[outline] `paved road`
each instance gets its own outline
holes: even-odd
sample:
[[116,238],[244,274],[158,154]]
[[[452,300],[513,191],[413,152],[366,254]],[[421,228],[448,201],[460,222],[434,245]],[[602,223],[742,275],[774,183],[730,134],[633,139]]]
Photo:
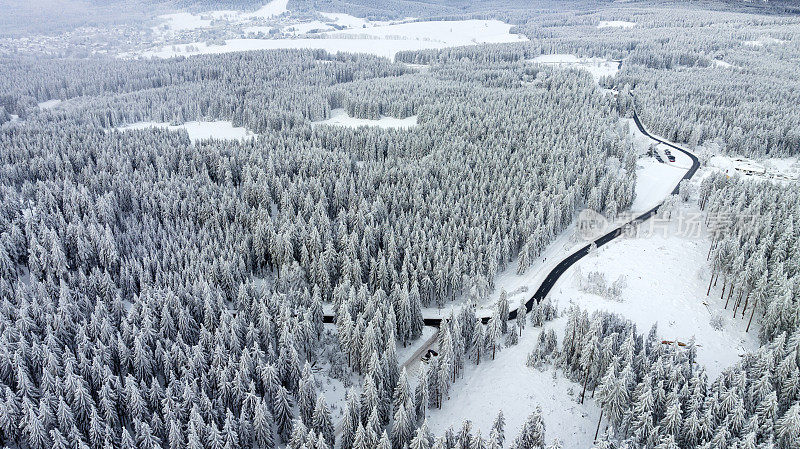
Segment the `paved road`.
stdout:
[[[534,302],[538,303],[545,298],[561,275],[571,266],[589,253],[591,242],[570,255],[553,268],[533,295],[526,303],[526,310],[531,312]],[[595,247],[600,247],[621,235],[626,228],[643,222],[655,215],[663,202],[606,234],[594,240]],[[692,165],[680,181],[691,179],[699,167],[699,161],[695,155],[673,144],[652,135],[645,130],[638,116],[634,111],[634,122],[641,132],[656,141],[686,154],[692,161]],[[423,318],[425,326],[440,326],[442,318],[438,317]],[[509,320],[515,320],[518,311],[515,309],[509,312]],[[324,315],[324,322],[333,322],[333,315]],[[483,324],[488,323],[490,316],[481,317]],[[679,184],[672,190],[671,194],[677,194],[679,190]]]

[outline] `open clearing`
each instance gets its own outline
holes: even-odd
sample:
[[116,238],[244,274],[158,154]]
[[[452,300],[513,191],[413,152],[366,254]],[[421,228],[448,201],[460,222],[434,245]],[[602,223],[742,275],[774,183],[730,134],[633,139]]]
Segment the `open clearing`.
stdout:
[[51,109],[55,108],[62,103],[62,100],[58,99],[51,99],[53,100],[49,100],[42,102],[38,103],[37,105],[39,108],[44,110]]
[[599,81],[602,77],[615,76],[619,69],[619,63],[615,61],[611,61],[600,58],[580,58],[572,54],[547,54],[534,57],[530,62],[562,68],[570,68],[574,67],[586,70],[592,75],[595,81]]
[[[442,409],[429,409],[428,421],[431,431],[438,435],[452,427],[457,431],[463,420],[470,420],[475,430],[480,430],[482,435],[488,436],[497,413],[502,409],[506,420],[506,439],[507,445],[516,437],[528,415],[540,406],[545,424],[547,441],[560,440],[565,448],[590,448],[593,442],[594,430],[600,412],[593,400],[588,397],[583,405],[576,402],[580,387],[557,372],[554,379],[552,368],[541,371],[526,366],[527,355],[536,346],[537,338],[544,328],[535,328],[528,326],[521,336],[518,345],[504,349],[497,353],[495,361],[488,358],[476,367],[473,362],[467,362],[463,376],[451,387],[450,396],[443,404]],[[565,316],[545,324],[545,329],[554,328],[557,334],[563,333],[567,320]]]
[[[433,21],[375,26],[367,28],[349,29],[322,34],[320,38],[251,39],[241,38],[225,40],[223,44],[210,45],[205,42],[195,42],[187,44],[168,45],[134,54],[124,54],[120,57],[146,57],[167,58],[177,56],[191,56],[201,54],[214,54],[241,51],[277,49],[321,49],[334,54],[342,52],[371,54],[392,59],[399,51],[430,49],[482,44],[487,43],[517,42],[528,40],[520,35],[509,33],[511,25],[495,20],[462,20],[458,21]],[[291,27],[304,26],[299,23],[286,26]],[[247,31],[265,31],[248,27]]]
[[602,21],[598,24],[597,28],[625,28],[625,29],[634,27],[636,24],[633,22],[627,21],[616,20],[612,21]]
[[193,121],[178,125],[171,125],[167,123],[145,122],[140,122],[115,128],[120,131],[139,130],[153,128],[158,128],[167,129],[173,131],[185,130],[193,143],[199,140],[211,139],[236,140],[242,141],[256,137],[255,134],[243,127],[234,127],[232,123],[228,121],[212,121],[208,122],[200,121]]
[[787,158],[771,158],[758,161],[748,158],[732,156],[715,155],[708,159],[708,166],[721,170],[730,176],[741,176],[748,179],[759,180],[769,180],[783,182],[794,182],[800,179],[800,164],[797,157]]
[[407,129],[417,126],[417,115],[401,118],[388,117],[384,116],[379,119],[362,119],[349,116],[343,108],[340,108],[331,110],[330,118],[312,123],[314,125],[327,125],[342,126],[354,128],[365,126],[376,126],[382,128],[398,128]]
[[[256,50],[285,49],[321,49],[333,54],[341,52],[370,54],[391,59],[400,51],[431,49],[491,43],[502,43],[528,41],[523,35],[509,33],[513,25],[496,20],[415,21],[411,18],[400,21],[373,21],[342,13],[319,13],[315,16],[297,15],[287,10],[287,0],[274,0],[255,12],[247,13],[240,11],[223,10],[200,13],[179,12],[159,16],[160,22],[153,30],[160,43],[151,48],[119,54],[120,58],[164,58]],[[233,38],[217,40],[221,33]]]
[[[711,242],[698,209],[690,206],[678,208],[670,222],[658,217],[639,226],[639,236],[619,239],[598,249],[597,253],[586,257],[569,269],[554,286],[551,298],[563,306],[573,302],[589,310],[605,310],[620,314],[636,323],[640,332],[646,332],[657,321],[659,334],[664,339],[686,342],[694,335],[698,346],[698,362],[706,367],[709,376],[713,378],[726,368],[736,363],[740,355],[758,348],[757,326],[744,333],[748,320],[732,319],[730,310],[724,311],[724,301],[720,299],[721,283],[706,297],[710,271],[706,257]],[[622,274],[627,280],[627,286],[616,301],[582,291],[576,279],[594,271],[603,273],[610,284]],[[722,313],[726,323],[720,330],[713,328],[710,322],[712,315]]]

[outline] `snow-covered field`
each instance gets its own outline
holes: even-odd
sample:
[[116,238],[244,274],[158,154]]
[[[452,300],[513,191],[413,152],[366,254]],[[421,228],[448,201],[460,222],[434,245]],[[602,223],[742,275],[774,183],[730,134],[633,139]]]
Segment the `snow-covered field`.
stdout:
[[269,26],[249,26],[251,27],[247,27],[243,28],[243,32],[247,35],[256,34],[256,35],[261,33],[265,34],[269,34],[273,27]]
[[265,19],[274,17],[286,13],[287,11],[288,0],[272,0],[272,1],[264,5],[253,13],[248,13],[241,15],[247,19]]
[[159,26],[155,27],[153,31],[170,31],[177,32],[197,29],[207,27],[211,25],[211,18],[204,18],[199,15],[183,12],[160,15],[159,18],[162,22]]
[[546,54],[532,58],[531,62],[539,64],[551,65],[557,67],[568,68],[575,67],[587,70],[594,78],[597,81],[606,76],[615,76],[619,69],[619,62],[611,61],[600,58],[580,58],[571,54]]
[[361,37],[373,40],[409,40],[443,44],[443,46],[455,46],[472,45],[480,43],[499,43],[523,41],[528,40],[521,35],[513,34],[509,32],[512,26],[497,20],[460,20],[456,21],[424,21],[385,25],[366,28],[354,28],[330,33],[331,36],[344,35]]
[[[690,206],[678,208],[670,221],[660,218],[646,222],[639,227],[640,236],[621,238],[602,247],[573,266],[556,283],[551,293],[551,299],[563,306],[573,302],[588,310],[605,310],[620,314],[637,323],[640,332],[647,332],[653,323],[658,322],[659,335],[664,339],[686,342],[694,335],[698,346],[698,362],[705,366],[710,376],[714,377],[727,367],[736,363],[740,355],[758,348],[757,328],[745,334],[746,320],[731,318],[730,310],[723,311],[724,301],[720,300],[721,283],[706,297],[711,268],[706,259],[710,241],[698,209]],[[626,277],[627,285],[618,301],[581,291],[576,279],[594,271],[602,272],[610,284],[622,274]],[[710,322],[714,313],[722,313],[727,323],[721,330],[714,329]]]
[[316,20],[312,21],[298,23],[284,28],[284,31],[290,33],[294,35],[305,34],[310,32],[319,31],[327,31],[333,29],[329,24]]
[[41,109],[52,109],[58,106],[62,101],[63,100],[57,99],[51,99],[53,100],[49,100],[42,102],[38,103],[37,106]]
[[613,21],[602,21],[598,24],[597,28],[631,28],[637,25],[633,22],[627,21],[615,20]]
[[241,141],[254,138],[255,134],[243,127],[234,127],[230,121],[213,121],[209,122],[193,121],[178,125],[170,125],[169,123],[141,122],[115,128],[120,131],[138,130],[150,128],[162,128],[174,131],[185,130],[188,134],[190,139],[193,143],[199,140],[212,139],[239,140]]
[[718,59],[713,61],[714,65],[714,66],[718,67],[725,68],[733,67],[733,65],[723,60],[718,60]]
[[663,201],[665,197],[671,193],[675,186],[685,174],[687,170],[677,167],[671,166],[666,163],[661,163],[652,158],[644,158],[637,162],[636,196],[631,207],[631,212],[645,212]]
[[[691,159],[682,152],[670,148],[658,143],[655,150],[661,155],[663,162],[658,162],[654,157],[641,157],[637,162],[636,196],[631,208],[631,212],[644,212],[660,203],[674,188],[691,166]],[[632,119],[626,118],[621,121],[628,128],[628,132],[637,154],[645,155],[652,144],[657,143],[641,133]],[[664,152],[668,148],[676,158],[676,162],[670,162]]]
[[[392,59],[398,51],[415,50],[493,43],[522,41],[527,39],[519,35],[508,33],[512,26],[495,20],[463,20],[461,21],[435,21],[385,25],[337,31],[323,34],[321,38],[250,39],[246,38],[229,39],[218,45],[209,45],[204,42],[196,42],[188,44],[168,45],[134,54],[120,55],[124,57],[148,57],[167,58],[175,56],[189,56],[201,54],[215,54],[241,51],[279,49],[321,49],[335,54],[339,52],[364,53]],[[244,29],[249,32],[265,30],[249,27]],[[299,23],[289,26],[295,29],[306,25]]]
[[787,42],[787,41],[779,39],[774,38],[769,36],[763,35],[757,39],[743,42],[744,45],[752,47],[762,47],[766,45],[783,44]]
[[286,12],[288,0],[274,0],[265,4],[260,8],[254,12],[247,13],[233,10],[216,10],[195,14],[187,12],[179,12],[158,16],[161,22],[158,26],[154,27],[154,32],[178,32],[195,30],[211,27],[214,21],[223,21],[229,23],[242,23],[247,21],[269,19],[280,15]]
[[376,126],[382,128],[411,128],[417,126],[417,117],[416,115],[400,119],[392,117],[388,117],[384,116],[379,119],[362,119],[349,116],[343,108],[332,109],[330,118],[321,121],[313,122],[313,125],[327,125],[342,126],[354,128],[365,126]]
[[[540,405],[546,428],[545,436],[548,443],[558,438],[565,448],[587,449],[592,446],[595,428],[600,412],[593,400],[589,398],[581,405],[574,400],[581,391],[579,385],[568,380],[559,371],[554,378],[552,369],[541,371],[526,366],[527,355],[535,347],[538,336],[542,329],[528,326],[520,338],[520,344],[497,352],[495,360],[487,359],[477,366],[469,361],[465,367],[463,376],[451,388],[449,399],[445,400],[441,409],[429,409],[428,423],[432,432],[439,436],[450,427],[458,430],[463,420],[471,420],[474,428],[486,437],[499,410],[503,410],[506,423],[505,429],[507,446],[515,438],[528,415]],[[545,329],[554,328],[557,334],[562,334],[566,324],[566,316],[545,324]]]
[[363,28],[373,26],[383,25],[391,23],[391,22],[370,21],[366,19],[357,17],[343,13],[338,13],[322,12],[319,14],[331,20],[330,21],[338,26],[346,28]]
[[[496,20],[419,21],[410,18],[402,21],[373,21],[342,13],[320,13],[316,15],[294,14],[287,9],[287,0],[274,0],[253,13],[225,10],[198,13],[180,12],[159,16],[160,23],[153,30],[160,44],[150,48],[117,55],[122,58],[151,57],[163,58],[255,50],[284,49],[322,49],[334,54],[340,52],[365,53],[392,59],[398,51],[430,49],[490,43],[500,43],[526,41],[527,37],[510,33],[512,25]],[[216,33],[221,29],[240,36],[209,45],[219,34],[203,35],[210,30]],[[257,38],[271,33],[270,39]]]
[[716,155],[709,158],[708,162],[708,166],[722,171],[731,176],[739,175],[749,179],[760,180],[789,181],[797,181],[800,177],[800,163],[797,157],[787,158],[771,158],[758,161],[742,157],[733,157],[720,155]]

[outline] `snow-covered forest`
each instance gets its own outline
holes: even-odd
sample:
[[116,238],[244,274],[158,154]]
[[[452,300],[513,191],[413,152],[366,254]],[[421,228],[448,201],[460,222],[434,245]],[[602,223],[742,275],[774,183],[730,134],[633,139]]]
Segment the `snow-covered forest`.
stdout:
[[[384,8],[363,0],[202,2],[183,0],[150,6],[152,13],[99,8],[95,22],[84,23],[79,9],[36,25],[22,23],[32,11],[12,3],[17,18],[0,37],[0,400],[0,445],[13,449],[232,449],[247,448],[336,449],[525,449],[562,447],[561,435],[541,407],[491,409],[491,429],[468,420],[442,432],[431,429],[471,375],[508,366],[505,351],[524,350],[525,358],[514,363],[529,376],[563,377],[571,392],[562,401],[595,406],[601,415],[583,432],[596,448],[800,448],[800,193],[796,180],[757,181],[694,162],[692,151],[758,158],[796,158],[800,152],[799,19],[784,1],[757,6],[744,2],[633,2],[625,7],[598,1],[388,2]],[[756,334],[762,347],[708,373],[699,356],[703,341],[666,341],[656,326],[645,336],[630,317],[533,296],[551,269],[585,244],[587,255],[598,255],[597,245],[577,240],[577,226],[585,209],[601,214],[605,233],[662,201],[661,211],[646,218],[668,222],[683,209],[696,208],[707,235],[703,298],[686,298],[744,325],[740,335]],[[603,272],[592,271],[580,291],[622,302],[625,275],[607,286]],[[341,42],[385,46],[391,52],[350,52]],[[154,48],[175,48],[175,58],[141,57]],[[242,51],[249,40],[272,50]],[[633,115],[661,140],[635,128]],[[662,306],[654,288],[651,315]],[[645,280],[652,267],[634,267]]]

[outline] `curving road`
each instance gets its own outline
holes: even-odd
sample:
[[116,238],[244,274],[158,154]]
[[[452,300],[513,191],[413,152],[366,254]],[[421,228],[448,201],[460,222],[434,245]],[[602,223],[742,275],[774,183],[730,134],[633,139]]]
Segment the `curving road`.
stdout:
[[[598,248],[620,236],[627,227],[634,226],[647,220],[656,214],[663,204],[663,200],[658,205],[600,237],[571,254],[553,268],[533,295],[526,303],[526,310],[531,312],[534,302],[538,303],[545,298],[561,275],[576,262],[588,254],[593,242]],[[652,135],[645,130],[638,116],[634,110],[633,120],[640,131],[651,139],[686,154],[692,161],[692,165],[683,177],[681,181],[691,179],[700,166],[699,161],[695,155],[680,147]],[[439,317],[423,318],[425,325],[439,327],[443,319]],[[518,311],[514,309],[509,312],[509,320],[515,320]],[[324,315],[324,322],[334,322],[334,315]],[[678,194],[680,181],[670,193]],[[485,325],[489,321],[490,317],[486,316],[480,318]]]

